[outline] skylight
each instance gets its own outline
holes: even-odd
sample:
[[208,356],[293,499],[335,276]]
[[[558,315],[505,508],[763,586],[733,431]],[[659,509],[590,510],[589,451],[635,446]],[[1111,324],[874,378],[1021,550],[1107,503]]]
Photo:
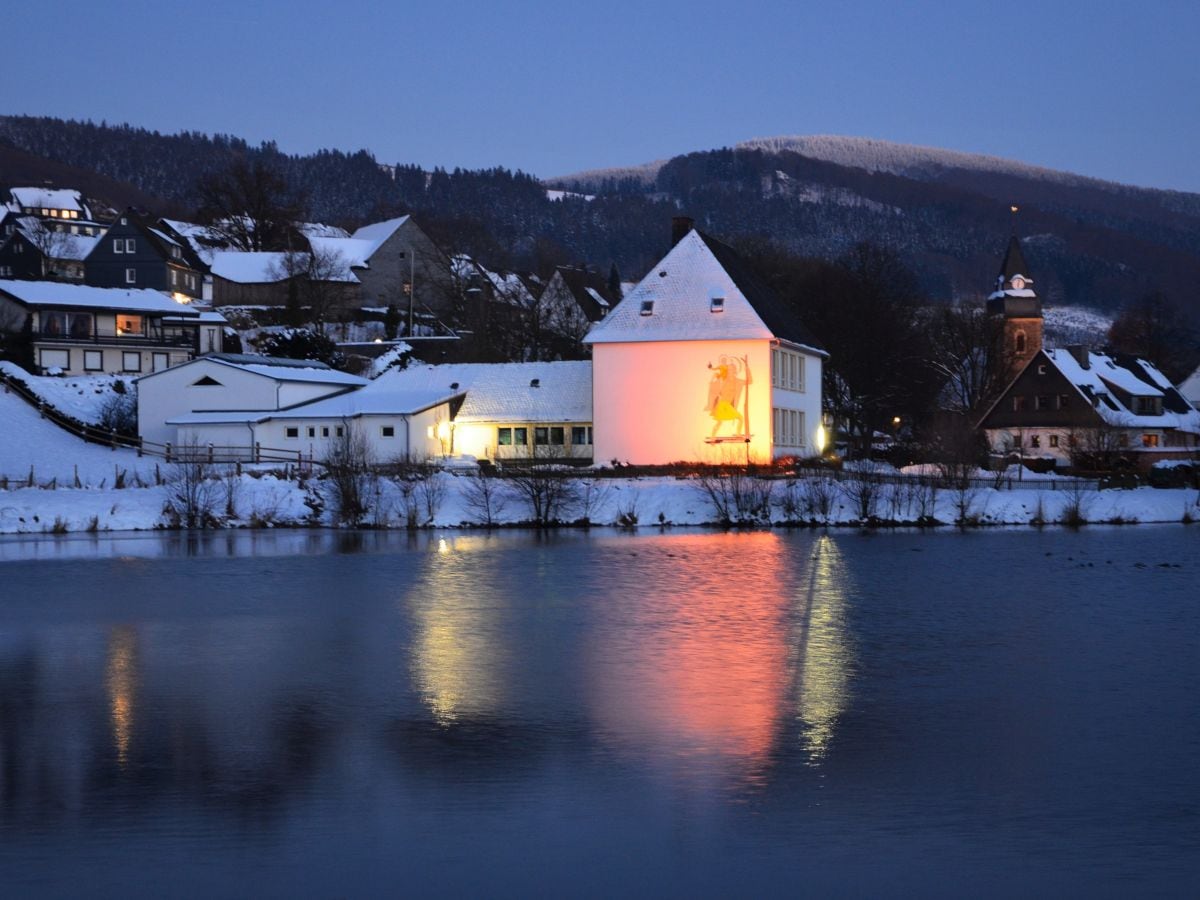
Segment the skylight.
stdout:
[[722,312],[724,309],[724,297],[712,297],[710,300],[710,311],[714,313]]
[[643,300],[641,303],[640,314],[644,316],[648,316],[653,314],[654,304],[654,300]]

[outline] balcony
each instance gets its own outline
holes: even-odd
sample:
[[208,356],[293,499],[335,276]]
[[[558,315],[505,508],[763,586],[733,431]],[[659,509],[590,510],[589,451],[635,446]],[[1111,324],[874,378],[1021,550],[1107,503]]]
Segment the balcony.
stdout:
[[197,343],[197,334],[177,334],[154,332],[148,334],[126,333],[95,333],[73,334],[51,333],[42,331],[34,333],[33,337],[36,342],[77,345],[92,345],[146,347],[168,347],[195,348]]

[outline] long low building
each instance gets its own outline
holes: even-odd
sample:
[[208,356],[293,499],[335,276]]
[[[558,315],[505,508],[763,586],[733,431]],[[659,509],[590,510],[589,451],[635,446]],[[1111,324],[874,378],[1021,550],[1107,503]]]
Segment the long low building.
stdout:
[[139,380],[139,431],[144,440],[162,444],[221,448],[221,457],[254,458],[258,453],[295,452],[298,458],[322,460],[333,454],[341,440],[355,437],[375,462],[462,457],[495,460],[526,458],[592,460],[591,364],[585,361],[423,366],[389,370],[370,382],[310,361],[218,354]]

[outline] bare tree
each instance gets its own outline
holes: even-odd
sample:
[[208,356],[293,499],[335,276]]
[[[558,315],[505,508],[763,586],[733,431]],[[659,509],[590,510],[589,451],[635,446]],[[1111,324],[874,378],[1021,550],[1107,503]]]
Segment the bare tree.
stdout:
[[204,175],[197,184],[196,191],[201,203],[200,213],[209,223],[211,233],[229,247],[245,251],[271,251],[286,250],[298,244],[301,239],[297,236],[293,223],[303,217],[304,202],[291,188],[280,170],[262,157],[251,159],[242,154],[234,159],[226,169]]
[[325,464],[332,489],[335,512],[340,524],[357,525],[367,512],[375,476],[372,465],[371,452],[365,432],[354,422],[344,418],[336,435],[330,442]]
[[930,366],[943,383],[940,399],[941,408],[975,417],[992,404],[1003,391],[1012,376],[1015,354],[1005,341],[1003,319],[988,315],[981,305],[939,308],[930,324]]
[[289,300],[294,307],[293,314],[297,322],[302,319],[322,325],[334,310],[345,305],[351,289],[348,277],[349,267],[343,254],[330,248],[315,247],[310,251],[288,251],[268,267],[268,275],[272,280],[289,282]]

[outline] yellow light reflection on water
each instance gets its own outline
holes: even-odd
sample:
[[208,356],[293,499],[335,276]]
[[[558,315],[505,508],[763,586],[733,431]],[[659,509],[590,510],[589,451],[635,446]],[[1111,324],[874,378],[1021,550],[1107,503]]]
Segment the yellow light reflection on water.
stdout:
[[123,769],[127,764],[134,725],[137,678],[137,636],[133,627],[127,625],[113,628],[109,636],[105,682],[109,703],[110,720],[118,763]]
[[502,695],[502,662],[508,655],[497,634],[497,611],[487,579],[488,569],[465,559],[485,544],[487,538],[459,537],[437,540],[435,552],[428,556],[426,573],[408,600],[415,621],[416,631],[412,663],[414,678],[424,700],[437,721],[443,725],[495,712]]
[[845,614],[847,590],[844,560],[834,539],[826,535],[816,539],[798,594],[797,624],[793,641],[796,701],[796,714],[801,730],[801,741],[812,762],[818,762],[828,752],[838,720],[848,703],[850,671],[853,660],[846,632]]

